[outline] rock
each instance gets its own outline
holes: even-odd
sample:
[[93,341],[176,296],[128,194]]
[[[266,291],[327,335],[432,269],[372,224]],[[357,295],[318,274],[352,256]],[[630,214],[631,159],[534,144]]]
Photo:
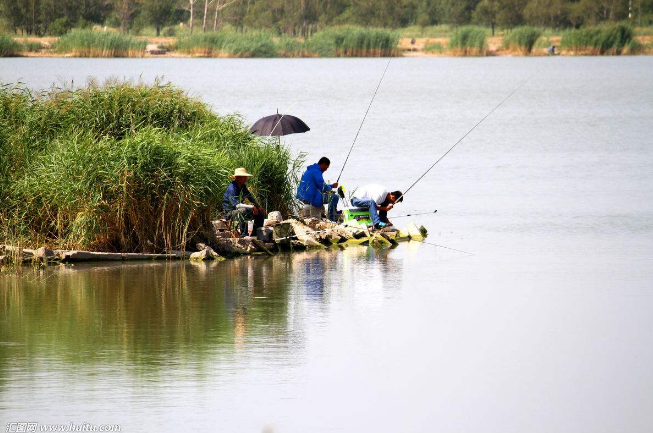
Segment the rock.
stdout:
[[280,223],[273,227],[273,238],[276,243],[283,246],[290,246],[290,236],[292,236],[292,225],[289,221],[285,221]]
[[211,221],[214,231],[228,231],[229,229],[226,220],[222,219]]
[[110,253],[94,252],[80,251],[74,250],[72,251],[61,251],[59,256],[62,261],[67,262],[97,261],[123,261],[122,253]]
[[41,247],[34,252],[34,256],[36,259],[45,260],[55,257],[55,255],[54,251],[46,247]]
[[230,255],[249,254],[257,251],[257,247],[250,241],[243,238],[229,238],[227,239],[219,239],[216,246],[219,253],[225,255]]
[[400,231],[400,236],[406,235],[409,236],[411,240],[418,241],[422,242],[424,238],[422,234],[418,228],[414,223],[410,223],[410,224]]
[[307,247],[324,247],[324,245],[319,242],[318,234],[315,234],[313,229],[306,225],[298,221],[293,220],[291,224],[292,225],[292,229],[298,240]]
[[278,224],[278,221],[275,219],[276,220],[266,219],[264,221],[264,227],[273,227]]
[[207,245],[203,243],[199,242],[196,245],[197,252],[198,251],[202,251],[206,249],[207,247]]
[[218,254],[210,247],[206,246],[203,250],[190,254],[190,260],[195,261],[201,261],[221,259],[223,258]]
[[273,234],[274,232],[272,228],[270,227],[258,227],[256,235],[257,235],[257,239],[263,242],[271,242],[273,238]]
[[273,212],[269,212],[268,215],[267,219],[273,221],[277,221],[275,222],[280,223],[283,221],[283,217],[281,213],[282,212],[276,211],[271,211]]
[[306,218],[303,220],[305,225],[309,227],[310,229],[315,231],[319,230],[318,226],[320,222],[320,219],[316,218]]
[[386,248],[392,246],[391,242],[379,233],[375,233],[369,242],[370,246],[374,247],[375,248]]

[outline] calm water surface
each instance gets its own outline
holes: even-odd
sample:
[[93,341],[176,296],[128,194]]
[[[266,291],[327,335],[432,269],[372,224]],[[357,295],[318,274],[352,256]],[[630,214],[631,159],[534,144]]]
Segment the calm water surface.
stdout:
[[[8,422],[122,424],[123,431],[330,432],[648,432],[653,430],[653,204],[653,88],[653,57],[595,58],[394,59],[340,181],[351,188],[371,181],[404,190],[463,134],[527,77],[540,72],[463,142],[406,196],[396,213],[439,209],[437,216],[415,219],[430,228],[429,242],[476,253],[473,257],[431,245],[410,243],[383,252],[360,247],[340,252],[315,252],[196,265],[187,263],[74,266],[0,277],[0,429]],[[162,76],[208,102],[220,113],[240,112],[248,123],[288,107],[311,126],[310,133],[286,137],[295,152],[306,152],[309,163],[326,154],[334,161],[326,177],[334,182],[386,63],[384,59],[298,59],[276,60],[189,59],[0,59],[0,79],[45,89],[55,83],[83,84],[90,75],[100,80],[115,76],[148,82]]]

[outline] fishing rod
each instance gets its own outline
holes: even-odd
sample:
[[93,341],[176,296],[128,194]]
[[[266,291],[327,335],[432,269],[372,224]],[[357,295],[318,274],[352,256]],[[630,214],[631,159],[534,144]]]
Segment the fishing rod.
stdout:
[[408,217],[414,216],[425,215],[431,215],[437,213],[437,210],[434,210],[434,211],[418,213],[413,214],[409,214],[397,216],[393,216],[392,219]]
[[336,183],[339,183],[339,180],[343,172],[350,155],[356,142],[358,136],[360,132],[368,114],[370,109],[379,89],[385,75],[392,59],[392,55],[389,59],[384,71],[379,82],[368,107],[350,148],[344,163],[343,164],[341,171],[337,179]]
[[437,160],[396,200],[396,202],[412,189],[421,179],[425,177],[428,172],[432,169],[445,157],[461,142],[484,121],[495,111],[516,93],[520,89],[532,78],[539,72],[539,70],[529,77],[497,105],[467,132],[448,150]]

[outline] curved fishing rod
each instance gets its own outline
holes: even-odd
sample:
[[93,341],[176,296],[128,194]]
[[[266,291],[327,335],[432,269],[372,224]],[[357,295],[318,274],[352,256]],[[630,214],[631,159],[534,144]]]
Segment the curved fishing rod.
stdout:
[[392,59],[392,55],[389,59],[381,78],[374,93],[361,123],[350,148],[344,163],[341,169],[341,171],[337,179],[336,183],[339,183],[339,180],[343,172],[350,155],[356,142],[358,136],[361,130],[365,120],[374,100],[382,82],[385,75]]
[[428,172],[432,169],[445,157],[461,142],[484,121],[495,111],[502,105],[511,97],[532,78],[539,72],[539,70],[529,77],[496,106],[477,123],[466,133],[448,150],[432,165],[395,201],[397,202],[421,180],[421,179],[425,177]]

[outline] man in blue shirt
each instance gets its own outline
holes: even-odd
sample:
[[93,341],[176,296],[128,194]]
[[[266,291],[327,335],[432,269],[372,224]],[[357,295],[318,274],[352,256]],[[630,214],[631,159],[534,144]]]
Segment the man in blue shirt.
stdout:
[[[226,219],[236,221],[241,235],[247,235],[247,221],[254,219],[254,225],[253,234],[255,234],[258,227],[263,227],[265,215],[265,210],[247,188],[246,183],[248,178],[253,176],[246,172],[245,168],[237,168],[232,177],[234,180],[228,186],[223,198],[223,211]],[[244,200],[248,200],[251,204],[245,204]]]
[[338,194],[332,194],[330,199],[326,194],[333,188],[337,188],[339,183],[329,184],[325,184],[323,177],[323,173],[330,167],[330,160],[323,156],[317,163],[309,166],[302,176],[300,183],[297,190],[296,198],[300,200],[304,205],[302,212],[302,216],[307,217],[321,218],[323,210],[324,203],[329,203],[329,219],[335,222],[335,215],[338,198]]

